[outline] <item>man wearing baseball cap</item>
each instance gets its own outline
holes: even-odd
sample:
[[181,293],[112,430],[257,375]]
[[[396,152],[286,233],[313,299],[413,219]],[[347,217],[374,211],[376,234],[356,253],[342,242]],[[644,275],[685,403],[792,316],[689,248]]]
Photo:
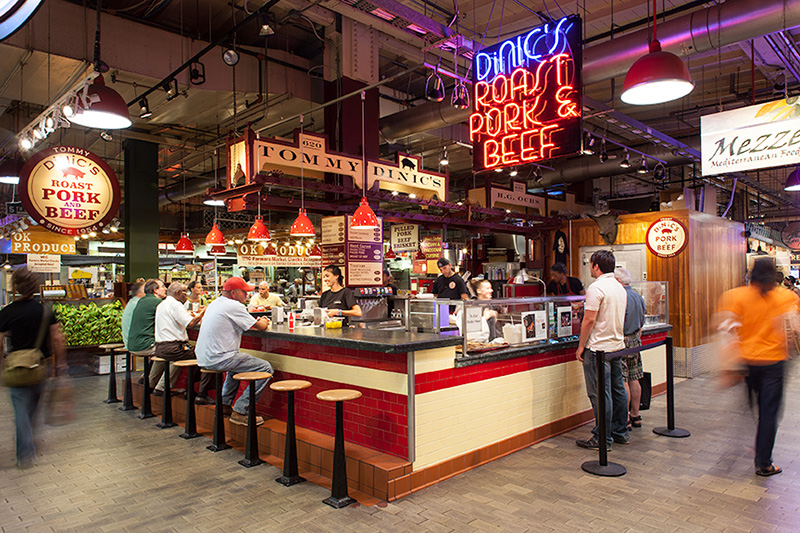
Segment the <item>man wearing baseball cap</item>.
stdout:
[[[248,284],[240,277],[231,277],[223,284],[221,296],[215,300],[207,307],[200,329],[195,350],[199,366],[206,369],[227,371],[227,375],[222,392],[222,403],[229,410],[240,383],[232,378],[235,374],[241,372],[264,372],[273,373],[273,369],[269,362],[253,356],[239,352],[242,333],[250,329],[265,330],[270,322],[268,318],[262,317],[257,320],[247,311],[245,304],[249,292],[254,290],[254,286]],[[245,390],[232,407],[230,423],[247,426],[247,415],[249,406],[249,390]],[[266,387],[268,380],[261,380],[248,384],[248,387],[256,385],[256,400]],[[263,424],[263,417],[257,416],[257,425]]]

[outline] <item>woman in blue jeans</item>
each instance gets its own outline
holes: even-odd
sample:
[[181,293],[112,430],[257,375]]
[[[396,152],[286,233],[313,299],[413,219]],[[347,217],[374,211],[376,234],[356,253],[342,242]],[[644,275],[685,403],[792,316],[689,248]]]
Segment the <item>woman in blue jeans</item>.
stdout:
[[[48,324],[43,341],[40,347],[48,366],[54,365],[58,368],[56,361],[63,361],[63,341],[59,325],[51,312],[45,313],[45,308],[41,303],[33,299],[33,295],[38,289],[40,281],[37,275],[24,268],[18,268],[12,276],[14,290],[18,295],[12,303],[0,310],[0,352],[5,353],[5,340],[7,336],[10,351],[36,348],[36,343],[42,320],[47,320]],[[17,467],[22,468],[32,467],[36,457],[33,433],[33,421],[44,386],[44,381],[33,386],[9,388],[15,417]],[[52,355],[56,356],[54,361]]]

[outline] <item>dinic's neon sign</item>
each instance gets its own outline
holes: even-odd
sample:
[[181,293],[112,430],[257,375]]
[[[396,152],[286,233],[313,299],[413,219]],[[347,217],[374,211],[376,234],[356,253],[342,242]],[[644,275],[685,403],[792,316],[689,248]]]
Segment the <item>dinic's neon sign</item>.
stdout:
[[505,41],[478,53],[474,58],[473,111],[469,119],[470,139],[476,147],[473,153],[475,170],[481,170],[540,161],[579,151],[581,142],[580,19],[575,15],[530,31],[526,34]]

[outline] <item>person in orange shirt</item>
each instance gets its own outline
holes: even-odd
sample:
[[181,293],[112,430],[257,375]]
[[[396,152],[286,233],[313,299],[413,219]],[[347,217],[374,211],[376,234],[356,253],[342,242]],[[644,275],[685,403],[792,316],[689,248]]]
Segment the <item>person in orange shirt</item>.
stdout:
[[787,319],[795,327],[800,300],[793,292],[779,288],[776,282],[776,269],[772,258],[755,260],[750,275],[750,284],[727,291],[721,297],[717,319],[721,322],[729,319],[740,324],[737,330],[741,360],[747,371],[746,380],[751,397],[758,401],[759,414],[756,438],[755,473],[760,476],[770,476],[779,473],[783,470],[772,462],[772,453],[776,436],[783,394],[785,363],[788,358],[786,331]]

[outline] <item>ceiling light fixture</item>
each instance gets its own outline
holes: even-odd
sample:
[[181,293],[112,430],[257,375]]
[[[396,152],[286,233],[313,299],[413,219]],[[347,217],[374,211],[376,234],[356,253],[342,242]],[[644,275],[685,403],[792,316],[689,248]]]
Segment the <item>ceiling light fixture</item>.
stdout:
[[362,132],[362,196],[359,207],[356,210],[351,220],[350,225],[350,229],[367,229],[379,227],[378,219],[369,204],[366,197],[367,181],[367,168],[366,155],[365,132],[365,107],[366,91],[361,91],[361,114],[362,122],[361,126]]
[[266,12],[261,15],[262,20],[262,24],[261,24],[259,32],[259,36],[263,37],[267,37],[275,34],[275,31],[271,27],[268,22],[268,16]]
[[419,247],[414,256],[415,261],[416,260],[425,260],[427,259],[426,256],[421,249]]
[[231,67],[235,66],[239,61],[240,57],[238,52],[233,48],[229,48],[222,51],[222,56],[223,62],[227,65]]
[[625,149],[623,159],[620,163],[619,166],[623,168],[630,168],[631,166],[628,151],[629,150]]
[[309,257],[313,259],[321,259],[322,257],[322,253],[321,249],[319,245],[314,244],[311,248],[309,252]]
[[104,141],[109,142],[113,141],[113,136],[110,130],[103,130],[105,131],[101,131],[100,136]]
[[258,200],[258,208],[257,215],[254,222],[249,231],[247,237],[247,241],[260,242],[272,240],[269,230],[263,222],[263,219],[261,215],[261,194],[259,191]]
[[177,80],[173,78],[173,79],[167,81],[163,84],[163,88],[166,93],[166,100],[170,101],[177,97],[179,93],[178,85]]
[[512,177],[514,177],[518,175],[518,172],[517,167],[513,167],[509,174]]
[[204,64],[198,61],[195,61],[191,63],[189,71],[190,75],[190,83],[193,85],[200,85],[204,84],[206,80],[205,75],[205,69]]
[[127,105],[121,95],[116,91],[106,86],[102,75],[98,75],[86,88],[81,95],[79,107],[69,119],[70,122],[90,128],[105,129],[121,129],[130,127],[132,123],[129,114]]
[[693,90],[694,84],[687,68],[683,61],[675,54],[662,51],[660,43],[657,39],[657,21],[656,0],[653,0],[653,38],[649,45],[649,53],[641,57],[630,67],[624,81],[621,99],[625,103],[633,105],[649,105],[667,102],[681,98]]
[[443,147],[440,155],[440,159],[439,163],[441,166],[445,166],[449,165],[449,162],[446,145],[445,147]]
[[641,161],[641,163],[638,169],[637,168],[637,173],[641,174],[645,174],[648,172],[647,163],[646,157],[643,154]]
[[144,119],[149,118],[152,114],[147,99],[144,97],[140,99],[140,111],[139,118]]
[[425,89],[426,97],[429,101],[438,102],[443,102],[445,95],[445,91],[444,84],[441,77],[436,70],[433,70],[426,80],[426,87]]
[[586,138],[586,142],[582,150],[582,154],[587,155],[595,155],[595,150],[594,146],[595,142],[595,138],[589,133],[587,133]]
[[599,158],[601,163],[603,164],[607,162],[609,158],[608,153],[606,149],[606,141],[603,139],[601,143],[601,148]]
[[385,253],[384,258],[388,260],[395,259],[396,257],[396,253],[395,253],[390,244],[388,251]]
[[800,165],[793,170],[793,171],[789,173],[786,180],[784,190],[792,192],[796,191],[800,191]]
[[221,255],[226,255],[227,251],[224,245],[214,245],[206,252],[210,255],[218,256]]
[[304,162],[303,143],[304,119],[304,115],[300,115],[300,136],[299,140],[300,148],[301,191],[301,206],[297,217],[293,223],[290,230],[290,236],[299,237],[311,237],[315,235],[313,224],[307,215],[304,206]]
[[470,102],[469,91],[463,80],[458,79],[453,90],[451,101],[452,106],[458,109],[466,109],[470,107]]
[[211,246],[220,245],[224,246],[226,243],[224,236],[219,228],[218,223],[214,222],[213,226],[210,232],[206,235],[205,243],[207,246]]

